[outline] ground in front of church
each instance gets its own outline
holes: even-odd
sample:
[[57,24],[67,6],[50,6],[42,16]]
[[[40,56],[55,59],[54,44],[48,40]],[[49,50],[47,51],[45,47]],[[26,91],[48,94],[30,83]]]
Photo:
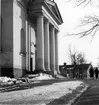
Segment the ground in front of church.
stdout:
[[95,80],[82,80],[84,81],[78,80],[66,80],[64,81],[57,82],[53,82],[49,84],[48,85],[48,81],[46,81],[47,85],[37,86],[36,87],[34,83],[34,86],[31,88],[20,90],[11,91],[5,92],[1,92],[0,95],[0,104],[24,104],[41,105],[66,105],[66,104],[68,105],[68,103],[72,103],[76,96],[77,96],[83,92],[85,88],[86,90],[89,85],[90,84],[94,83]]

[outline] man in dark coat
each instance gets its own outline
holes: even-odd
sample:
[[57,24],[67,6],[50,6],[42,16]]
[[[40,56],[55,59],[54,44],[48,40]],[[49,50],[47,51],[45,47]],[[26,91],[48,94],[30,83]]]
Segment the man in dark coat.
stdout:
[[97,79],[98,78],[98,74],[99,72],[97,66],[95,69],[95,78]]
[[91,67],[89,71],[90,77],[90,78],[94,78],[94,71],[92,67]]

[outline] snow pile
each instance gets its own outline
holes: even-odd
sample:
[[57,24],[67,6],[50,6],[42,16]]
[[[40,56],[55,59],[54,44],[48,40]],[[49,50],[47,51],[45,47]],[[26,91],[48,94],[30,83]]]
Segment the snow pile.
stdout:
[[39,80],[44,80],[53,79],[53,77],[51,75],[45,74],[40,73],[40,75],[34,79]]
[[39,73],[41,74],[35,75],[27,75],[27,77],[18,78],[18,79],[6,77],[0,77],[0,85],[7,85],[8,84],[9,85],[23,83],[30,82],[34,82],[36,80],[45,80],[54,79],[51,75],[45,74]]
[[0,77],[0,85],[11,85],[15,83],[13,82],[17,80],[14,78],[4,77]]
[[11,81],[11,78],[7,77],[0,77],[0,82],[6,82]]

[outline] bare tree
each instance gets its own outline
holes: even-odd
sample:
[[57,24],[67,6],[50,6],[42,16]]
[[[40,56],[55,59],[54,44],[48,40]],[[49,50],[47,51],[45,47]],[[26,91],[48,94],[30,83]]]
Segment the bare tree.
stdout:
[[[79,68],[76,66],[78,65],[86,63],[85,57],[84,53],[78,52],[76,50],[72,51],[70,45],[69,48],[69,54],[68,52],[71,62],[71,63],[74,67],[72,72],[73,74],[73,78],[78,77],[79,77]],[[77,76],[77,74],[78,74],[78,75]]]
[[78,52],[74,50],[73,52],[71,49],[71,47],[69,47],[69,56],[72,64],[74,65],[86,63],[85,54],[81,52]]
[[86,63],[85,54],[81,52],[77,54],[77,64],[82,64]]
[[84,4],[84,5],[88,5],[92,0],[76,0],[76,1],[78,4],[78,6]]
[[72,64],[75,64],[76,62],[76,51],[72,51],[71,48],[71,46],[69,46],[69,50],[68,54]]

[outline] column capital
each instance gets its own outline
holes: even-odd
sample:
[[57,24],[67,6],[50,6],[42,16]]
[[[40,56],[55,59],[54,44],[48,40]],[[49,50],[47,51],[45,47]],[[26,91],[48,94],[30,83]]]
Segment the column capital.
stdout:
[[43,18],[44,17],[43,12],[37,12],[36,14],[37,18]]
[[39,14],[38,16],[37,14],[37,18],[44,18],[44,16]]
[[49,20],[46,18],[44,18],[45,22],[44,20],[45,23],[49,23]]
[[59,30],[55,29],[56,34],[60,33],[59,32]]
[[55,29],[54,25],[50,24],[50,29]]

